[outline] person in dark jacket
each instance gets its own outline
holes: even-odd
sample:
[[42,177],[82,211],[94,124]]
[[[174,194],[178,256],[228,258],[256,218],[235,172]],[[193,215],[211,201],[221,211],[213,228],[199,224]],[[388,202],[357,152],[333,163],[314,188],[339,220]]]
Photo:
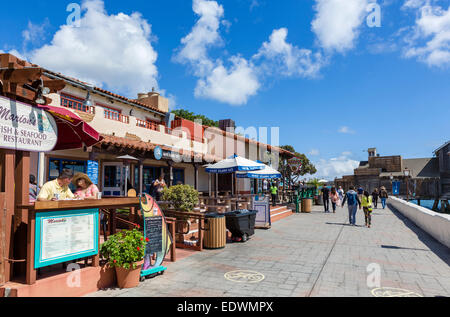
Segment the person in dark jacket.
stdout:
[[375,209],[377,209],[378,200],[379,196],[379,192],[377,188],[376,187],[372,193],[373,203]]
[[329,211],[329,195],[330,191],[328,187],[324,186],[321,191],[322,191],[323,200],[325,211],[325,213],[328,213]]

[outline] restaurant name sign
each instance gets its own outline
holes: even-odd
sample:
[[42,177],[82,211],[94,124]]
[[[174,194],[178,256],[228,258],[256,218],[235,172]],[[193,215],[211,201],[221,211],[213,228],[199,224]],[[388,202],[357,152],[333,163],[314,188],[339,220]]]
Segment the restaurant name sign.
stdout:
[[289,160],[288,159],[288,164],[291,169],[291,170],[293,173],[297,173],[301,168],[303,163],[301,158],[295,157]]
[[36,152],[45,152],[53,150],[57,142],[57,127],[54,118],[43,110],[31,106],[26,104],[14,101],[0,96],[0,148]]

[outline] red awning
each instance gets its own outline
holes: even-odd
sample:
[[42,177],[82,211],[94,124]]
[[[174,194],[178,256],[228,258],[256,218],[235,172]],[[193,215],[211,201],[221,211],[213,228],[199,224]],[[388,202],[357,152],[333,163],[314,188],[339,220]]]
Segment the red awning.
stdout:
[[58,140],[54,149],[55,151],[60,150],[76,149],[81,148],[84,146],[90,147],[103,140],[103,137],[93,128],[79,117],[79,116],[68,110],[63,108],[50,106],[37,106],[41,109],[45,110],[53,116],[56,122],[58,131]]

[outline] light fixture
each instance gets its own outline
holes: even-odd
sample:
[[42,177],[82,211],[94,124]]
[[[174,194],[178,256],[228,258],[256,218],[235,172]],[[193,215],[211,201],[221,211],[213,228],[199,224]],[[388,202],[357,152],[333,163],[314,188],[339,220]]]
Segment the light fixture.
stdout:
[[411,176],[410,175],[410,169],[409,171],[406,167],[404,171],[404,176],[407,177]]
[[23,85],[27,88],[35,92],[36,94],[35,103],[37,104],[44,105],[46,104],[46,100],[43,95],[46,94],[50,93],[50,89],[44,86],[42,78],[41,77],[40,82],[38,88],[34,88],[33,86],[27,85]]
[[94,87],[91,85],[86,85],[85,87],[87,91],[87,95],[83,103],[83,106],[87,108],[91,107],[92,106],[91,97],[91,92],[93,91]]

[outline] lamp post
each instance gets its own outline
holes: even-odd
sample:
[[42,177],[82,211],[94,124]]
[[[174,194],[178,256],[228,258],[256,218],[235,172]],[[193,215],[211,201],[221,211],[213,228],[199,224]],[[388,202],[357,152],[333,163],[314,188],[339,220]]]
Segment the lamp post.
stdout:
[[410,169],[409,171],[406,167],[405,170],[404,169],[403,173],[405,177],[406,185],[407,197],[407,201],[409,201],[409,183],[408,179],[410,175]]
[[394,177],[392,173],[391,173],[390,177],[391,183],[392,194],[394,194],[393,185],[393,181]]

